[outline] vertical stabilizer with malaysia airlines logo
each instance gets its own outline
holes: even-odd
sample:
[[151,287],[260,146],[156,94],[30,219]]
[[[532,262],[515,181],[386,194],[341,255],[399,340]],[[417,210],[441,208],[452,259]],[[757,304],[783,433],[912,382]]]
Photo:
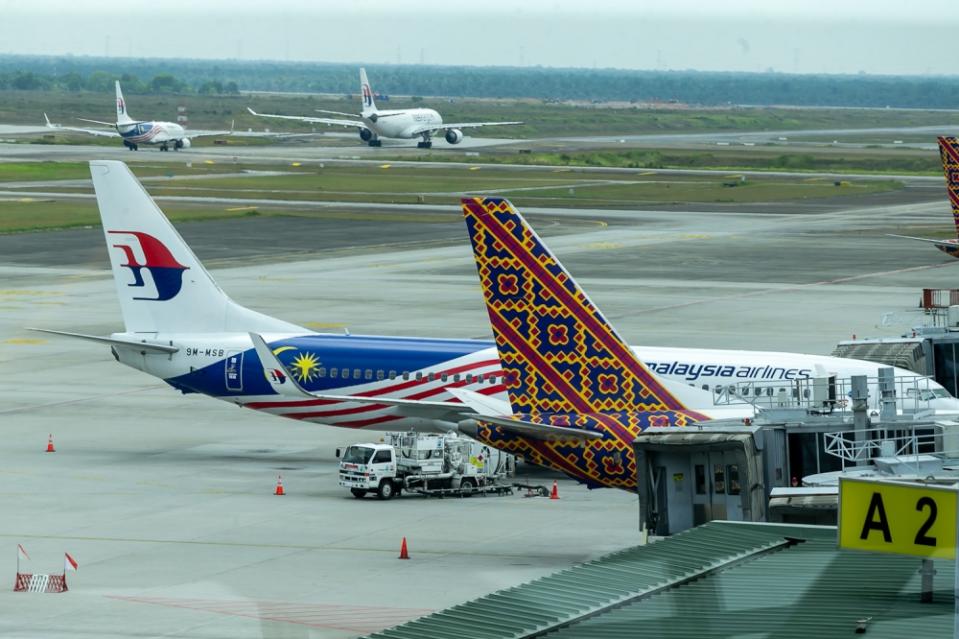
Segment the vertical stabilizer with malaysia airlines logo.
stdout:
[[360,78],[362,106],[361,115],[365,118],[376,113],[377,109],[374,101],[373,92],[367,77],[365,68],[360,68]]
[[117,126],[120,126],[133,123],[135,122],[129,115],[126,108],[126,104],[121,89],[120,82],[115,80],[116,112],[116,122]]
[[232,301],[219,287],[124,163],[116,161],[95,161],[90,163],[92,176],[124,322],[127,333],[209,333],[229,331],[303,331],[304,329],[245,308]]

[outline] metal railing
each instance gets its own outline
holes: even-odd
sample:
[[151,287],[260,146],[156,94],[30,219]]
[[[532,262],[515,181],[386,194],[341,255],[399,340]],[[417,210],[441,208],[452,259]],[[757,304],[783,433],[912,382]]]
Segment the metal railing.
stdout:
[[943,450],[942,444],[943,436],[941,431],[935,424],[928,423],[905,425],[824,433],[824,452],[840,459],[844,471],[847,463],[856,465],[878,458],[895,458],[898,465],[911,469],[914,474],[921,474],[920,464],[931,456],[944,460],[951,459],[959,459],[959,449],[951,450]]
[[[813,414],[830,415],[852,415],[852,402],[850,398],[852,387],[851,378],[816,377],[789,380],[749,381],[716,386],[712,389],[714,405],[720,406],[747,403],[762,409],[790,408],[803,409]],[[937,398],[935,392],[938,388],[927,376],[897,376],[893,380],[894,401],[898,410],[916,413],[931,410],[931,403]],[[868,396],[866,402],[868,410],[881,410],[882,400],[878,376],[869,376],[867,380]]]

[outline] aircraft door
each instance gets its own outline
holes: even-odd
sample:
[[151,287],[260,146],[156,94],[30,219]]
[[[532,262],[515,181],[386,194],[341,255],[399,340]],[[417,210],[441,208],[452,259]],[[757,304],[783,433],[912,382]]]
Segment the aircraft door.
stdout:
[[228,391],[243,391],[242,377],[243,363],[243,351],[228,351],[225,363],[225,386]]

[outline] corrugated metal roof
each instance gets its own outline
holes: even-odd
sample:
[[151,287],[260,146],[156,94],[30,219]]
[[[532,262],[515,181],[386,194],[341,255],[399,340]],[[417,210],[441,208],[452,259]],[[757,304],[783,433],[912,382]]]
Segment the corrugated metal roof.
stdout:
[[919,558],[837,551],[834,531],[826,537],[810,538],[781,552],[768,553],[725,570],[570,626],[549,636],[556,639],[609,639],[631,637],[686,638],[739,637],[814,638],[847,637],[855,633],[857,619],[868,618],[867,637],[953,637],[952,562],[937,562],[934,603],[920,604]]
[[415,620],[370,636],[385,639],[490,639],[540,636],[546,633],[559,639],[639,637],[810,637],[849,636],[860,618],[870,617],[868,636],[952,636],[952,562],[937,562],[935,603],[919,604],[919,559],[913,558],[837,551],[835,528],[714,522],[649,545],[636,547]]

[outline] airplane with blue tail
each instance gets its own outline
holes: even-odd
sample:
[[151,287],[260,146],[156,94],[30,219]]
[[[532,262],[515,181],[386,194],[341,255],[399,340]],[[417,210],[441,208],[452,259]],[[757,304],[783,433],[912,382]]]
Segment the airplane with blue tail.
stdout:
[[[122,331],[105,336],[46,329],[35,329],[109,345],[118,362],[159,378],[184,393],[200,393],[244,407],[292,419],[355,429],[443,431],[463,430],[464,414],[476,414],[461,398],[485,405],[485,414],[495,417],[508,413],[508,389],[495,344],[485,340],[379,336],[319,333],[241,306],[228,298],[123,162],[93,161],[90,166],[124,326]],[[782,383],[789,390],[797,379],[807,379],[826,371],[841,377],[857,374],[876,376],[878,364],[841,358],[784,353],[640,346],[645,367],[637,375],[658,375],[657,402],[688,420],[716,412],[714,392],[755,381]],[[536,413],[528,420],[502,419],[513,432],[530,432],[548,439],[565,432],[562,423],[544,427],[532,420]],[[941,411],[959,412],[959,402],[932,380],[928,381],[929,406]],[[625,383],[620,379],[596,378],[597,388]],[[520,286],[511,273],[504,273],[503,286]],[[752,414],[751,405],[729,408],[735,414]],[[491,197],[485,206],[501,206],[504,201]],[[542,339],[560,340],[559,332]],[[909,371],[897,369],[896,375],[912,375]]]
[[132,151],[138,150],[141,144],[159,145],[160,151],[167,151],[172,147],[175,151],[191,147],[191,139],[214,136],[230,135],[233,131],[188,131],[179,123],[160,121],[137,121],[129,116],[119,81],[115,81],[116,103],[116,122],[108,122],[78,118],[82,121],[105,126],[110,129],[96,129],[65,126],[51,123],[45,112],[44,116],[46,127],[55,130],[76,132],[103,137],[119,137],[126,148]]

